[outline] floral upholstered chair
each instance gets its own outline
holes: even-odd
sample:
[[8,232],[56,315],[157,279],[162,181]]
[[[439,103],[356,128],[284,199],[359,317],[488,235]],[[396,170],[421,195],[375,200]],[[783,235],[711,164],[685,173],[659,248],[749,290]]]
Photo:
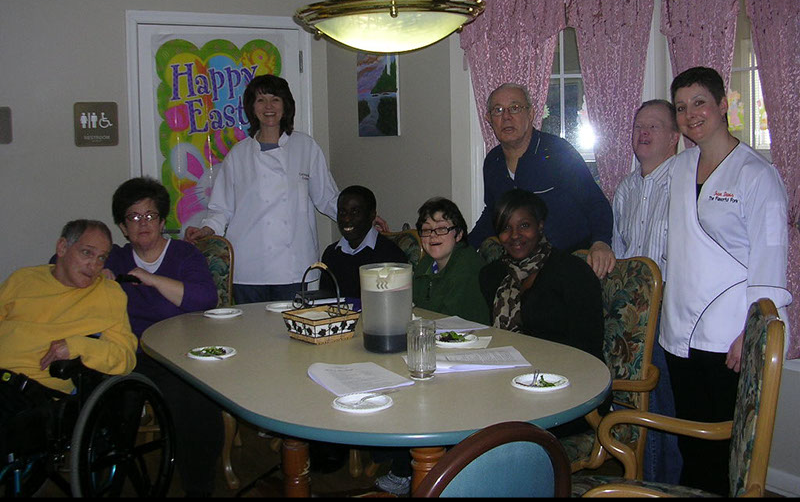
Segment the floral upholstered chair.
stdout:
[[492,236],[484,240],[481,244],[478,250],[479,255],[482,257],[487,264],[495,261],[501,258],[506,251],[496,236]]
[[[648,411],[649,393],[658,383],[659,371],[651,362],[663,286],[659,267],[650,259],[643,256],[617,260],[615,267],[602,281],[602,298],[605,323],[603,350],[605,361],[611,373],[613,408],[624,408]],[[601,446],[594,431],[583,433],[560,439],[571,461],[572,473],[586,468],[597,469],[609,458],[608,454]],[[624,427],[614,431],[617,439],[635,449],[639,455],[639,460],[643,458],[646,431],[638,427]],[[596,410],[585,417],[595,431],[601,417]],[[586,260],[586,251],[582,250],[573,254]],[[637,474],[641,477],[644,465],[641,461],[637,467]]]
[[623,479],[603,476],[573,476],[573,496],[694,496],[715,496],[696,489],[660,483],[640,481],[636,474],[638,460],[634,451],[613,437],[612,430],[620,424],[636,424],[673,433],[712,440],[730,439],[729,496],[763,497],[776,413],[782,369],[785,326],[771,300],[763,298],[750,305],[745,330],[734,420],[718,423],[699,423],[645,412],[626,410],[609,413],[601,422],[597,432],[601,443],[611,454],[622,462],[625,470]]
[[[218,295],[218,307],[228,307],[234,305],[233,290],[234,250],[231,243],[222,236],[212,235],[197,241],[196,245],[206,258],[216,286]],[[222,457],[223,469],[227,485],[231,490],[239,487],[240,482],[233,470],[231,462],[231,450],[234,444],[242,445],[238,435],[238,424],[235,418],[227,412],[223,410],[224,438]]]
[[382,232],[382,235],[394,242],[406,255],[413,269],[416,269],[417,265],[424,254],[420,238],[416,229],[407,229],[397,232]]
[[206,258],[216,286],[218,294],[218,307],[227,307],[232,306],[234,302],[232,293],[233,289],[234,254],[232,244],[222,236],[212,235],[198,241],[196,245]]

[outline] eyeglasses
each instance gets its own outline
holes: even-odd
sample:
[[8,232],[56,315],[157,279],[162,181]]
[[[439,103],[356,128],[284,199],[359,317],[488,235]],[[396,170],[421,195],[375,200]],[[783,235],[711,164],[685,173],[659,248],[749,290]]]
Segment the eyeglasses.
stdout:
[[501,116],[506,109],[510,114],[519,114],[522,110],[530,108],[529,106],[525,105],[514,104],[507,107],[500,106],[496,106],[490,109],[490,114],[494,116]]
[[154,220],[158,220],[160,218],[160,214],[156,212],[149,212],[143,215],[138,213],[131,213],[126,215],[125,219],[130,222],[138,222],[143,219],[148,222],[150,222]]
[[433,229],[423,229],[419,230],[419,237],[429,237],[433,232],[437,235],[442,236],[446,235],[457,228],[456,226],[452,226],[448,227],[440,227]]

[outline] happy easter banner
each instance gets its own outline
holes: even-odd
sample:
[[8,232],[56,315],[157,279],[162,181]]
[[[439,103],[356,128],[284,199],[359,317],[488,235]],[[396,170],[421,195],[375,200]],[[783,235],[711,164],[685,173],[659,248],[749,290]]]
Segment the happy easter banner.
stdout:
[[172,206],[167,222],[167,229],[181,229],[189,225],[198,226],[206,211],[215,176],[225,156],[236,143],[247,136],[249,125],[243,108],[242,99],[245,88],[253,77],[265,74],[281,75],[282,59],[280,51],[273,43],[262,39],[253,39],[239,46],[229,40],[219,39],[211,40],[199,47],[184,39],[174,39],[161,44],[155,53],[157,88],[156,96],[157,112],[158,147],[164,160],[160,170],[162,182],[169,192]]

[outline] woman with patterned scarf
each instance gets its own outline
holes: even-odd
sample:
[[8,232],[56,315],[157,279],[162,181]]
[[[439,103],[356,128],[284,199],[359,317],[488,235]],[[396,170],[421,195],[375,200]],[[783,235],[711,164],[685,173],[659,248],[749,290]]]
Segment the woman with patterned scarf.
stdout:
[[[499,200],[495,209],[494,224],[496,234],[505,251],[502,258],[485,266],[480,273],[480,286],[492,315],[492,326],[576,347],[603,360],[602,350],[604,323],[600,282],[589,265],[581,259],[551,246],[542,232],[548,208],[538,195],[520,189],[515,189],[505,193]],[[552,431],[556,436],[572,434],[589,426],[581,419],[576,424],[570,423],[559,427],[572,426],[564,430]]]

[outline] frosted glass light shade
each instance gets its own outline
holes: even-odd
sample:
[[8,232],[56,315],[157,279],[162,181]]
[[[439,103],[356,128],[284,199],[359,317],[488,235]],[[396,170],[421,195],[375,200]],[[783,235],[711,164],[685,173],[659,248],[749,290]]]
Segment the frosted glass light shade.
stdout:
[[340,0],[315,3],[297,11],[296,17],[306,26],[350,47],[367,52],[388,53],[399,53],[415,50],[432,44],[450,35],[483,11],[483,0],[452,1],[392,0]]

